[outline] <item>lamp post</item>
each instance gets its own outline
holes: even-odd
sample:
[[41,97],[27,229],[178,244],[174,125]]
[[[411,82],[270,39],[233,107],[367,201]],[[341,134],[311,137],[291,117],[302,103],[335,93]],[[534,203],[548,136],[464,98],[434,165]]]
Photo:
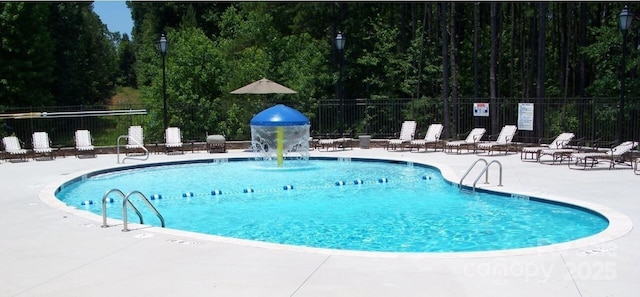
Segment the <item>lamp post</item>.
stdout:
[[163,117],[164,129],[166,130],[168,127],[167,101],[166,96],[166,69],[165,64],[166,56],[168,49],[169,42],[166,38],[165,34],[163,33],[158,41],[157,40],[157,45],[162,57],[162,65],[163,73],[162,71],[163,87]]
[[343,72],[342,74],[344,55],[344,49],[346,38],[345,39],[340,31],[335,38],[336,47],[340,53],[339,70],[339,82],[338,95],[340,102],[340,132],[343,133],[344,131],[344,97],[343,76]]
[[622,51],[621,66],[620,89],[619,109],[618,120],[618,132],[617,139],[620,144],[623,140],[624,135],[623,131],[624,125],[623,126],[625,95],[626,65],[626,53],[627,33],[631,25],[632,21],[634,17],[633,13],[629,9],[627,4],[624,8],[619,15],[619,21],[620,29],[622,33]]

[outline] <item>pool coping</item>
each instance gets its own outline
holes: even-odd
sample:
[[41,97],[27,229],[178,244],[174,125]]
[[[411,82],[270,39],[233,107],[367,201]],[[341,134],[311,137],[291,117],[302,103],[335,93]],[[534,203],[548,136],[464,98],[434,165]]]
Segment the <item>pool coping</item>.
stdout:
[[[461,252],[418,252],[414,253],[400,252],[378,252],[343,250],[288,245],[232,238],[131,223],[128,228],[133,231],[140,231],[188,237],[196,240],[209,241],[252,247],[330,255],[384,258],[453,259],[532,255],[559,252],[602,244],[624,236],[630,232],[633,228],[632,220],[627,216],[611,208],[595,203],[565,197],[558,195],[550,195],[543,197],[538,193],[513,189],[508,192],[502,187],[498,189],[479,188],[478,190],[499,193],[505,195],[516,194],[578,207],[593,211],[605,217],[609,222],[608,228],[594,235],[566,242],[535,247],[487,251]],[[55,192],[64,184],[70,181],[96,172],[113,169],[118,167],[131,168],[158,166],[165,164],[205,162],[209,160],[222,159],[233,159],[223,156],[179,161],[152,161],[148,163],[132,165],[128,164],[118,164],[104,168],[87,170],[73,173],[66,177],[64,181],[59,181],[44,186],[38,195],[39,199],[55,209],[102,224],[102,216],[98,215],[67,205],[55,197]],[[402,158],[369,156],[371,157],[349,157],[353,159],[364,159],[384,161],[410,162],[436,168],[447,182],[457,185],[456,179],[457,175],[451,166],[436,162],[408,161]],[[110,227],[121,226],[123,221],[109,218],[107,222]],[[251,157],[232,157],[236,159],[251,159]],[[328,156],[314,157],[315,158],[339,158]]]

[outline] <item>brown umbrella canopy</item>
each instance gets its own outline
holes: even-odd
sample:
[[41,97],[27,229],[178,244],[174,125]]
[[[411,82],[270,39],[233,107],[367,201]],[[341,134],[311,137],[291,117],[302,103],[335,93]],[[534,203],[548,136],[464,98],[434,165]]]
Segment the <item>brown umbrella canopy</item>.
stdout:
[[293,94],[297,92],[270,80],[264,78],[259,80],[240,88],[229,93],[233,94]]

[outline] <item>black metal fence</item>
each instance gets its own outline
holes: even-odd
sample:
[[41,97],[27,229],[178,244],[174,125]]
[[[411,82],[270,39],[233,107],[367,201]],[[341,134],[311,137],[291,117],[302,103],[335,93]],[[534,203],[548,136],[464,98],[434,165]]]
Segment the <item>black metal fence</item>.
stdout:
[[[475,99],[467,98],[448,103],[448,125],[445,121],[444,105],[441,99],[419,99],[347,99],[343,101],[336,99],[318,100],[311,110],[305,110],[295,102],[270,102],[267,106],[282,103],[297,109],[310,116],[312,136],[327,137],[343,132],[356,136],[366,134],[376,138],[392,138],[399,132],[402,122],[406,120],[417,120],[417,138],[423,137],[430,123],[445,123],[443,137],[454,138],[462,137],[474,127],[485,127],[488,135],[499,133],[502,126],[509,124],[518,124],[518,103],[533,103],[534,99],[500,99],[490,105],[488,116],[474,116],[474,102],[490,103],[489,99]],[[53,143],[64,146],[73,146],[73,134],[76,129],[87,129],[91,131],[95,144],[104,146],[115,145],[118,135],[126,135],[129,125],[142,125],[146,132],[148,127],[162,127],[158,117],[162,112],[158,107],[138,105],[117,106],[78,106],[35,108],[5,108],[1,113],[0,136],[15,135],[24,142],[27,148],[31,147],[31,134],[36,131],[47,131]],[[542,131],[517,131],[515,142],[536,143],[540,137],[550,138],[562,132],[573,132],[577,138],[596,139],[603,141],[617,140],[619,107],[619,98],[545,98],[542,103],[535,105],[534,113],[542,112]],[[637,98],[627,98],[623,122],[623,140],[640,140],[640,105]],[[185,139],[204,141],[207,132],[217,134],[215,126],[209,132],[199,128],[181,128]],[[229,140],[250,140],[250,119],[246,119],[238,131],[244,134],[226,135]],[[201,113],[183,106],[178,117],[193,122],[204,121],[197,118]],[[162,134],[156,133],[145,137],[145,141],[163,142]],[[124,111],[146,111],[142,112],[104,113],[113,110]]]

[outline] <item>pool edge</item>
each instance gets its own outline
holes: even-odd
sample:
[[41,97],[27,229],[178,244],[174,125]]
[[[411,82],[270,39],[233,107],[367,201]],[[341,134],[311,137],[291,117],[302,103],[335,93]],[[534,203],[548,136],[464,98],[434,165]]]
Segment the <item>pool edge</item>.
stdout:
[[[158,227],[132,224],[132,233],[141,230],[177,236],[182,236],[195,239],[222,243],[273,249],[334,255],[386,258],[424,258],[445,259],[468,258],[495,257],[529,255],[566,251],[605,243],[621,237],[629,233],[633,227],[631,219],[627,216],[613,209],[597,204],[553,195],[538,199],[556,202],[570,206],[575,206],[595,212],[607,219],[609,223],[606,229],[596,234],[567,242],[535,247],[489,251],[463,252],[430,252],[408,253],[375,252],[328,249],[280,244],[238,239]],[[133,165],[118,165],[84,171],[61,177],[60,181],[44,186],[38,195],[39,199],[55,209],[102,224],[102,216],[91,213],[68,205],[59,200],[55,196],[56,191],[65,184],[71,181],[84,176],[89,176],[93,173],[130,168],[202,162],[213,162],[216,158],[203,158],[205,159],[174,161],[164,161]],[[439,170],[445,180],[450,183],[458,184],[452,181],[457,177],[453,169],[443,164],[388,158],[366,158],[352,157],[350,159],[367,160],[409,162],[435,168]],[[508,192],[483,188],[482,190],[502,194],[514,194],[538,197],[540,193],[536,194],[512,189]],[[110,226],[122,224],[122,221],[108,218],[108,222]],[[339,157],[312,157],[316,159],[335,159]],[[221,159],[253,159],[249,157],[230,158],[225,157]]]

